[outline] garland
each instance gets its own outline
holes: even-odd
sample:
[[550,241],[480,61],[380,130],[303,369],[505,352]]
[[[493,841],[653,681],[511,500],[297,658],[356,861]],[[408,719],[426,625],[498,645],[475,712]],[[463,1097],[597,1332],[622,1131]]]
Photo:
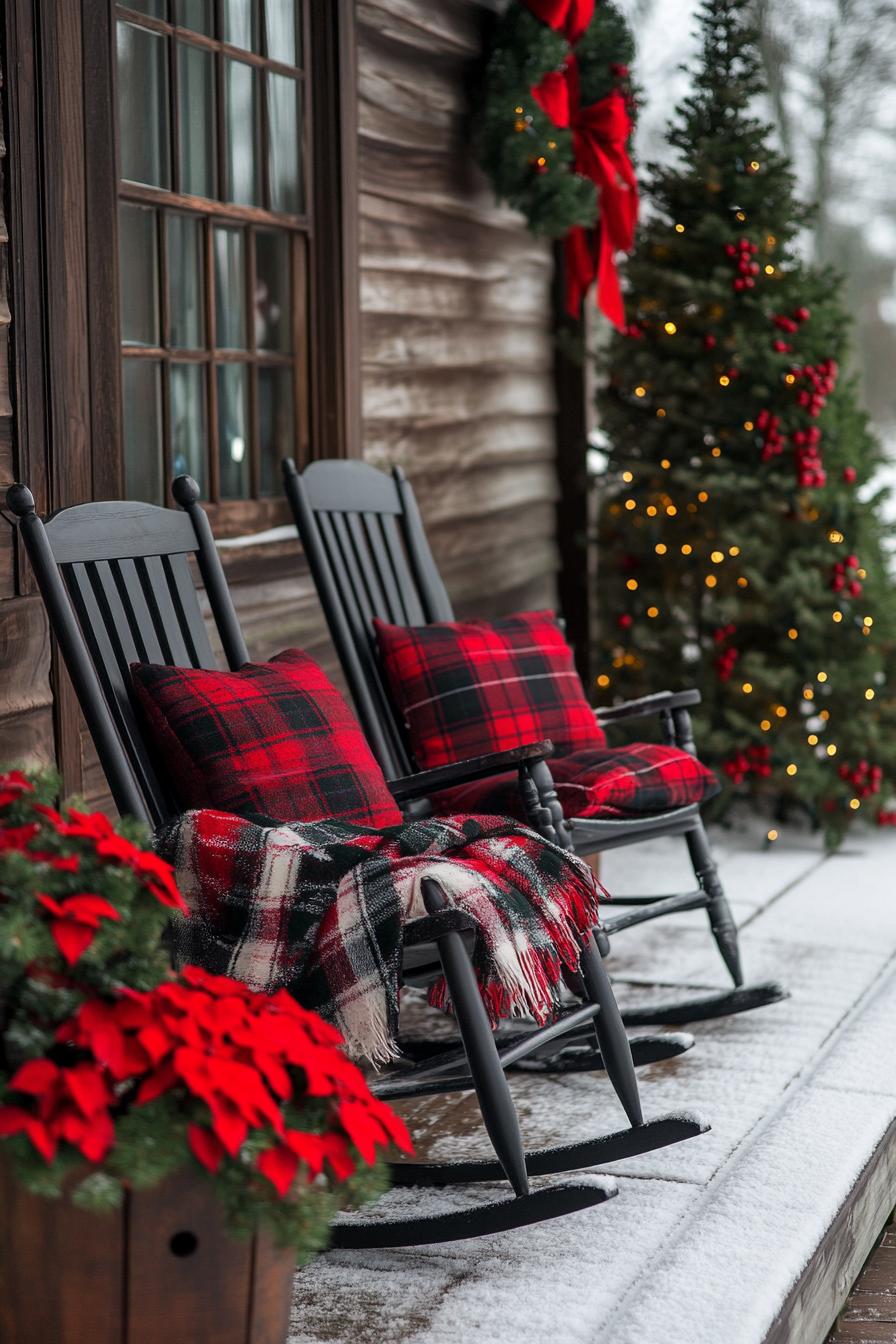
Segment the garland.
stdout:
[[562,0],[515,0],[498,26],[487,69],[482,121],[478,139],[480,160],[499,198],[523,213],[533,233],[563,240],[567,311],[578,317],[586,291],[597,281],[597,304],[615,326],[624,328],[624,310],[614,254],[632,248],[638,208],[637,183],[628,152],[634,105],[628,71],[634,48],[631,33],[621,13],[610,0]]

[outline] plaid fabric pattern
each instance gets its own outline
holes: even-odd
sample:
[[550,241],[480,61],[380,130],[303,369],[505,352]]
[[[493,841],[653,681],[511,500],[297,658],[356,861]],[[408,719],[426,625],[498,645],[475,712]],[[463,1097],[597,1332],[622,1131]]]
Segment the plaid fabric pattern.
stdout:
[[552,613],[539,611],[519,614],[492,622],[437,623],[418,627],[398,627],[374,620],[382,665],[392,699],[404,722],[411,752],[419,767],[429,768],[550,738],[559,754],[604,746],[606,739],[583,692],[570,649]]
[[[457,816],[409,821],[383,833],[337,821],[284,825],[203,809],[185,814],[156,833],[156,851],[173,865],[191,916],[177,927],[179,957],[213,972],[229,974],[260,991],[287,987],[303,1005],[319,1012],[340,1029],[351,1052],[380,1062],[395,1056],[402,925],[425,911],[420,888],[424,877],[436,880],[450,905],[470,913],[478,923],[473,959],[482,996],[493,1023],[506,1016],[530,1014],[543,1023],[556,1010],[562,966],[578,967],[580,934],[597,923],[598,884],[584,862],[510,821],[495,817]],[[448,1008],[444,982],[433,985],[430,1002]]]
[[[698,759],[677,747],[637,742],[623,747],[578,752],[549,761],[558,796],[567,817],[631,817],[658,813],[707,800],[720,790],[715,776]],[[436,810],[471,810],[523,817],[515,771],[455,787],[438,794],[432,803]]]
[[131,669],[135,691],[165,774],[183,807],[216,807],[244,815],[257,812],[284,821],[308,821],[333,817],[363,825],[386,826],[401,822],[401,814],[356,721],[343,698],[317,664],[301,650],[287,650],[264,664],[248,664],[235,673],[135,663]]

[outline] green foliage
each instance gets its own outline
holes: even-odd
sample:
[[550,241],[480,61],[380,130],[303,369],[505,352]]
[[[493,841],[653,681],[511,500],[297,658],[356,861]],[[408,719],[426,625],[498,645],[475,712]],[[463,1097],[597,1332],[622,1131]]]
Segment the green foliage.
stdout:
[[[807,810],[835,843],[853,816],[875,814],[896,779],[896,712],[890,674],[896,636],[896,604],[887,570],[880,494],[867,498],[881,456],[850,380],[842,374],[817,417],[798,401],[807,365],[848,362],[848,326],[837,275],[804,265],[794,245],[807,212],[794,201],[791,167],[771,144],[771,131],[750,112],[761,83],[748,0],[708,0],[701,9],[702,54],[693,92],[679,106],[668,134],[670,161],[650,166],[647,193],[651,206],[627,269],[629,332],[613,336],[603,359],[599,411],[610,449],[600,525],[603,672],[609,697],[697,685],[704,698],[696,722],[701,753],[737,790],[758,789]],[[826,484],[801,484],[792,435],[819,427]],[[742,238],[756,248],[754,285],[735,291]],[[834,591],[835,566],[856,557],[846,577],[861,583],[861,592]],[[761,413],[777,417],[782,451],[766,450]],[[771,775],[737,761],[752,748],[754,763],[769,755]],[[872,765],[884,769],[885,789],[873,792],[868,775]],[[787,332],[773,321],[809,309]]]
[[[376,1107],[361,1073],[342,1056],[337,1032],[325,1048],[315,1033],[331,1030],[284,995],[286,1005],[190,967],[176,977],[165,944],[170,919],[183,919],[171,870],[144,849],[145,828],[123,824],[113,829],[103,816],[55,806],[57,778],[0,772],[0,1148],[21,1186],[46,1198],[70,1198],[78,1206],[101,1214],[120,1206],[125,1190],[151,1187],[188,1166],[207,1175],[235,1232],[250,1233],[264,1223],[305,1261],[326,1244],[333,1214],[375,1198],[387,1185],[385,1165],[370,1156],[403,1126],[383,1105],[370,1118],[364,1156],[341,1124],[341,1101]],[[268,1093],[280,1128],[271,1123],[271,1110],[257,1111],[242,1140],[202,1164],[195,1145],[196,1129],[210,1141],[225,1104],[242,1116],[232,1095],[222,1098],[224,1081],[237,1090],[267,1087],[266,1066],[288,1080],[286,1092]],[[255,1165],[259,1156],[291,1139],[309,1142],[282,1192]],[[190,998],[180,1012],[187,1034],[159,1006],[166,994]],[[315,1096],[309,1096],[303,1048],[314,1054]],[[89,937],[71,935],[86,902]],[[85,1038],[74,1024],[85,1013],[95,1015]],[[140,1003],[148,1016],[132,1025]],[[125,1053],[124,1032],[131,1030],[130,1054]],[[316,1141],[328,1158],[314,1159]],[[280,1015],[273,1030],[265,1014]],[[288,1049],[291,1074],[283,1067]],[[220,1017],[211,1020],[220,999]]]
[[[588,178],[574,171],[573,139],[570,130],[556,126],[531,94],[548,73],[562,70],[571,49],[564,37],[533,16],[525,6],[515,0],[498,23],[486,74],[484,99],[478,113],[476,144],[479,161],[487,173],[499,198],[523,213],[532,232],[548,237],[562,239],[575,225],[592,226],[599,214],[596,188]],[[582,105],[598,101],[626,80],[620,69],[631,61],[634,44],[625,19],[610,0],[601,0],[590,26],[575,48],[580,73]]]

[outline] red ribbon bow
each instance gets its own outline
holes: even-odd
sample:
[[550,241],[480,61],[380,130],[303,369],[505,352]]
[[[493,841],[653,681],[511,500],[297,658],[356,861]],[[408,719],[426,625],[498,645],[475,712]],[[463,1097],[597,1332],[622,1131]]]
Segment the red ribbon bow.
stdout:
[[574,45],[580,39],[591,23],[595,6],[595,0],[525,0],[526,5],[535,16],[555,30],[563,32],[569,42]]
[[580,313],[582,300],[593,281],[597,281],[596,301],[602,312],[620,329],[624,328],[624,308],[614,253],[631,250],[638,213],[637,180],[626,148],[632,127],[624,96],[617,89],[585,109],[580,106],[579,72],[575,56],[571,54],[562,72],[550,72],[531,93],[556,126],[573,130],[574,171],[592,180],[599,191],[600,219],[597,228],[574,227],[564,241],[567,309],[573,317]]

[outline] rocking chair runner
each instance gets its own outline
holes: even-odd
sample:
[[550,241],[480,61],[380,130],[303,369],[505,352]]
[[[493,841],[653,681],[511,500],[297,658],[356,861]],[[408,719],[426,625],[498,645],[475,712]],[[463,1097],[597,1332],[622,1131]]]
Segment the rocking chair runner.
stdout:
[[[497,1161],[394,1164],[393,1177],[398,1184],[436,1185],[508,1179],[515,1197],[440,1216],[335,1224],[332,1239],[340,1246],[391,1246],[453,1240],[512,1228],[599,1204],[616,1192],[612,1184],[570,1180],[532,1193],[528,1177],[601,1164],[689,1138],[706,1129],[699,1120],[674,1115],[643,1124],[631,1051],[602,962],[591,937],[585,938],[580,961],[585,1000],[546,1028],[526,1033],[492,1034],[468,952],[475,927],[469,915],[447,908],[438,885],[429,882],[423,894],[428,914],[404,928],[403,983],[426,985],[443,972],[455,1007],[462,1046],[421,1051],[409,1066],[389,1072],[374,1090],[391,1099],[474,1088]],[[149,662],[206,669],[217,666],[188,564],[194,555],[205,585],[215,626],[231,671],[248,662],[247,651],[196,483],[186,476],[175,480],[172,491],[185,513],[136,502],[92,503],[65,509],[41,522],[28,488],[17,484],[7,492],[60,648],[119,810],[156,825],[177,812],[171,792],[158,774],[130,697],[130,663]],[[504,1070],[588,1033],[598,1041],[602,1062],[630,1121],[631,1128],[575,1144],[526,1152]],[[544,758],[545,744],[472,766],[472,773],[517,764],[523,773]],[[425,776],[403,780],[395,793],[405,798],[430,792],[437,782]],[[644,1058],[667,1057],[683,1047],[673,1041],[667,1050],[656,1042]],[[471,776],[471,767],[447,772],[453,781]]]
[[[399,467],[390,476],[362,462],[337,460],[312,463],[300,475],[292,459],[283,460],[285,489],[339,657],[368,741],[393,789],[413,767],[403,729],[383,679],[374,636],[374,618],[405,627],[454,620],[452,608],[429,547],[412,488]],[[648,1005],[622,1013],[626,1025],[692,1022],[732,1014],[780,1001],[787,993],[773,981],[744,987],[737,930],[724,893],[697,803],[635,817],[565,818],[547,765],[543,762],[529,773],[528,787],[538,790],[538,804],[527,806],[527,814],[544,834],[584,856],[662,835],[684,836],[698,885],[694,891],[668,896],[614,896],[614,904],[632,906],[631,911],[605,919],[596,934],[601,953],[607,955],[610,936],[659,916],[705,907],[712,934],[736,989],[677,1002]],[[601,728],[629,719],[660,715],[665,743],[696,755],[688,708],[700,702],[698,690],[660,693],[596,712]],[[434,780],[434,787],[444,788],[448,783]]]

